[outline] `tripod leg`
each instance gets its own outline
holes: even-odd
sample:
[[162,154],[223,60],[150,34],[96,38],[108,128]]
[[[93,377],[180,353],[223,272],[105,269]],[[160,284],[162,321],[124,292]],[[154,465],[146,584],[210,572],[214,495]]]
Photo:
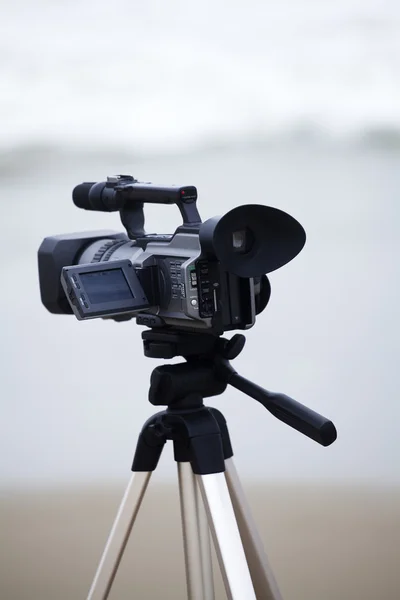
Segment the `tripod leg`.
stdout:
[[87,598],[87,600],[106,600],[108,596],[120,562],[122,558],[132,527],[136,518],[148,484],[151,476],[152,472],[133,472],[129,483],[126,490],[105,548]]
[[240,535],[226,481],[223,473],[196,475],[202,495],[208,517],[220,566],[227,594],[229,600],[256,600],[255,594]]
[[254,521],[244,493],[232,458],[225,460],[226,470],[225,475],[239,529],[247,559],[256,595],[257,600],[282,600],[282,598],[264,550],[262,542]]
[[198,517],[199,527],[200,545],[202,560],[203,583],[204,587],[204,600],[214,600],[214,585],[210,538],[210,531],[208,523],[207,516],[199,487],[194,474],[193,475],[196,486],[197,499],[198,505]]
[[214,595],[211,555],[208,524],[205,517],[197,483],[190,462],[178,462],[178,473],[184,548],[188,596],[188,600],[214,600]]

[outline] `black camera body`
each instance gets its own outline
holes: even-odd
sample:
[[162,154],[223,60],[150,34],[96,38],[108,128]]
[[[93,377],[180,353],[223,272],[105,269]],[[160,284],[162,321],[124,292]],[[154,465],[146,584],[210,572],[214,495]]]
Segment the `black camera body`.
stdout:
[[[40,285],[42,302],[49,311],[56,314],[74,314],[80,320],[102,317],[118,320],[137,319],[137,323],[151,327],[167,327],[176,330],[221,334],[225,331],[252,328],[258,313],[264,309],[270,297],[270,286],[266,274],[289,262],[300,252],[305,242],[305,233],[301,225],[292,217],[280,210],[260,205],[246,205],[235,208],[222,217],[215,217],[202,223],[196,205],[197,191],[194,186],[160,186],[138,182],[132,176],[109,177],[106,182],[80,184],[73,190],[73,200],[76,206],[87,210],[118,211],[127,233],[103,231],[47,237],[42,243],[38,251]],[[172,235],[145,235],[143,205],[147,202],[177,204],[184,221]]]

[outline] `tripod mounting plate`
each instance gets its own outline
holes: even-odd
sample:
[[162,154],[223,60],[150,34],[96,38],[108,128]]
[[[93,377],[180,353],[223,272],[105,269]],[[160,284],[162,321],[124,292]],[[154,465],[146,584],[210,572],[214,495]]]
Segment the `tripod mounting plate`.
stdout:
[[169,332],[153,330],[143,331],[142,335],[145,357],[155,358],[170,359],[179,356],[188,357],[186,356],[209,354],[213,349],[219,337],[211,334],[185,333],[174,331]]
[[195,333],[181,332],[174,330],[169,331],[152,329],[142,332],[144,352],[146,357],[155,358],[170,359],[179,356],[187,358],[192,357],[199,357],[219,353],[228,359],[232,360],[237,357],[244,347],[245,341],[245,336],[238,334],[234,335],[231,340],[227,340],[218,336],[207,333]]

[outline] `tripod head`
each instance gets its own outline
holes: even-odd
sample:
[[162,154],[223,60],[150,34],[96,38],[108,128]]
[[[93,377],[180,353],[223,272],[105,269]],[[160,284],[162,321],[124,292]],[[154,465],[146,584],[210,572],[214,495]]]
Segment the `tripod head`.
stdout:
[[201,406],[203,398],[222,394],[229,384],[261,403],[271,414],[294,429],[324,446],[329,446],[336,440],[337,434],[335,426],[331,421],[286,395],[270,392],[238,374],[229,362],[240,354],[245,344],[245,336],[236,333],[230,340],[217,336],[206,334],[174,332],[160,332],[154,329],[142,333],[145,357],[170,359],[179,355],[186,359],[185,363],[158,367],[152,372],[149,400],[153,405],[167,406],[172,410],[183,410]]

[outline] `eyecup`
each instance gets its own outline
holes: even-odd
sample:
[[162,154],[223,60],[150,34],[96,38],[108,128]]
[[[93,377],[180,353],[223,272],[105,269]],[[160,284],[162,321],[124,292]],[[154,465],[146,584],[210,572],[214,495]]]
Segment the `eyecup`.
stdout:
[[[259,277],[264,274],[269,273],[285,265],[298,255],[306,242],[306,234],[300,223],[290,215],[278,209],[262,205],[253,204],[238,206],[221,217],[214,217],[206,221],[201,225],[199,234],[200,244],[204,256],[217,259],[225,270],[240,277]],[[232,244],[232,237],[235,231],[247,231],[253,240],[248,251],[242,252],[236,252]]]

